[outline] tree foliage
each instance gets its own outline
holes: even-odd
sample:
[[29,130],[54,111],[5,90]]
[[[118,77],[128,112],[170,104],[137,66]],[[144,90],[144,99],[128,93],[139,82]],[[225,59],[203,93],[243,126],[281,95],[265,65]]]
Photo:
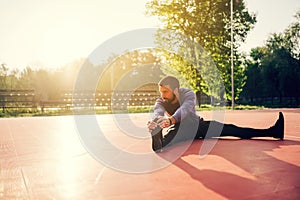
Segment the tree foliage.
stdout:
[[[0,89],[10,90],[11,89],[31,89],[35,90],[36,101],[45,100],[60,100],[65,91],[72,91],[78,79],[78,74],[81,68],[85,67],[87,73],[82,82],[83,85],[92,85],[93,89],[110,91],[113,90],[125,90],[129,88],[132,83],[132,89],[138,89],[140,83],[155,81],[157,83],[162,74],[159,65],[160,61],[156,55],[154,50],[148,50],[140,51],[136,50],[131,52],[125,52],[121,55],[114,55],[105,62],[97,66],[93,65],[88,59],[78,59],[56,70],[34,69],[29,66],[20,71],[16,70],[10,70],[8,66],[4,63],[0,64]],[[105,69],[103,73],[99,75],[100,69],[98,68]],[[95,85],[93,80],[94,80],[100,80]],[[154,76],[157,80],[153,79]]]
[[108,59],[107,63],[104,67],[105,69],[103,73],[99,78],[98,89],[103,90],[129,90],[129,88],[134,88],[139,86],[137,85],[147,81],[150,82],[156,81],[156,84],[162,74],[160,67],[161,62],[159,57],[155,54],[158,52],[154,49],[142,50],[144,51],[137,50],[125,52],[121,55],[113,55]]
[[[174,30],[186,36],[203,47],[207,51],[209,52],[218,69],[224,83],[228,100],[231,96],[230,49],[230,43],[231,39],[230,34],[230,0],[157,0],[152,0],[147,4],[148,14],[158,17],[162,23],[163,28]],[[256,21],[255,15],[251,15],[246,8],[244,1],[234,1],[234,31],[235,75],[239,77],[235,79],[236,91],[235,91],[238,95],[244,85],[243,71],[241,58],[237,52],[237,47],[240,42],[245,40],[247,34]],[[191,69],[192,66],[177,56],[172,54],[166,56],[170,65],[188,79],[194,90],[201,90],[207,92],[207,85],[201,77],[201,74],[194,69]],[[158,43],[178,43],[180,38],[172,37],[172,35],[166,35],[162,33],[158,33]],[[191,56],[196,56],[196,54],[191,54]]]
[[259,97],[280,97],[280,101],[282,97],[293,97],[299,102],[300,90],[300,47],[299,49],[300,41],[300,11],[296,15],[296,22],[294,22],[286,29],[281,33],[274,33],[269,37],[264,46],[255,48],[251,50],[251,57],[248,61],[246,72],[247,77],[247,82],[245,86],[244,96],[251,99]]

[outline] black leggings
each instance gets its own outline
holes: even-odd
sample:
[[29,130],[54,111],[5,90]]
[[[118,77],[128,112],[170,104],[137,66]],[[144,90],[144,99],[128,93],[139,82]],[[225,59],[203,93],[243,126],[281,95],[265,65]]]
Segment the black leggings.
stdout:
[[188,129],[184,129],[179,131],[180,123],[178,123],[170,127],[167,132],[163,139],[163,146],[169,145],[179,142],[193,139],[221,137],[222,136],[231,136],[238,137],[242,139],[249,139],[253,137],[263,137],[272,136],[270,129],[258,129],[243,127],[239,127],[235,125],[231,124],[225,124],[215,121],[208,121],[200,120],[198,126],[197,132],[193,134]]

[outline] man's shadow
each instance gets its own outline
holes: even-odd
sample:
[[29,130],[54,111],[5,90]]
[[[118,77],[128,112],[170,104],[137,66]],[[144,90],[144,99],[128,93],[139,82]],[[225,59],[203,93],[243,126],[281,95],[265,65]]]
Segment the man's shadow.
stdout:
[[[202,165],[198,167],[184,160],[184,157],[192,155],[198,155],[197,159],[200,159],[199,152],[204,140],[198,140],[194,141],[181,157],[174,161],[173,164],[187,173],[194,179],[198,181],[209,189],[223,196],[228,199],[240,199],[251,198],[268,199],[272,198],[279,199],[300,199],[300,167],[296,165],[278,159],[266,153],[285,146],[300,145],[300,142],[289,140],[280,141],[260,140],[242,140],[220,139],[209,154],[212,155],[221,157],[247,172],[253,177],[252,179],[243,177],[235,174],[223,171],[221,166],[219,171],[209,169],[209,163],[206,163],[205,158],[202,159],[196,163],[202,162],[204,165],[208,165],[206,170]],[[167,160],[169,159],[171,154],[184,143],[180,143],[168,148],[163,152],[158,155]],[[222,166],[221,162],[217,165]]]

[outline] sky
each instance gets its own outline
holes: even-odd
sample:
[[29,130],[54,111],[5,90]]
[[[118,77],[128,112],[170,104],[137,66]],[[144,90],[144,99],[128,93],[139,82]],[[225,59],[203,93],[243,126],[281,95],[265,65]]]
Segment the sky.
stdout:
[[[91,52],[101,44],[112,37],[121,33],[135,29],[154,27],[159,27],[159,22],[157,18],[145,15],[146,10],[145,5],[148,0],[0,0],[0,64],[4,63],[11,69],[24,69],[26,66],[53,69],[60,67],[75,60],[88,57]],[[246,0],[249,11],[257,14],[257,22],[254,29],[250,32],[245,43],[241,46],[241,50],[245,52],[249,52],[251,48],[263,45],[265,40],[269,37],[271,33],[280,32],[287,28],[289,24],[295,20],[294,16],[297,10],[300,10],[300,0]]]

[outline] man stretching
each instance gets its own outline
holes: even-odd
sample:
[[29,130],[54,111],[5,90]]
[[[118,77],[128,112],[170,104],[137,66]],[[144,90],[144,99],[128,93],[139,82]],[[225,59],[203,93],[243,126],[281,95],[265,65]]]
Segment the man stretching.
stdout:
[[[197,115],[195,107],[196,100],[195,99],[195,95],[193,91],[185,88],[181,88],[178,79],[172,76],[165,76],[158,84],[161,97],[156,100],[154,111],[155,119],[147,123],[148,129],[152,136],[152,147],[153,151],[158,152],[162,151],[163,147],[182,141],[204,138],[207,136],[211,137],[234,136],[243,139],[250,139],[253,137],[271,137],[283,140],[284,136],[284,118],[282,112],[279,112],[279,118],[273,126],[267,129],[259,129],[240,127],[230,124],[225,124],[215,121],[208,121],[204,120]],[[163,138],[162,130],[167,128],[167,133]]]

